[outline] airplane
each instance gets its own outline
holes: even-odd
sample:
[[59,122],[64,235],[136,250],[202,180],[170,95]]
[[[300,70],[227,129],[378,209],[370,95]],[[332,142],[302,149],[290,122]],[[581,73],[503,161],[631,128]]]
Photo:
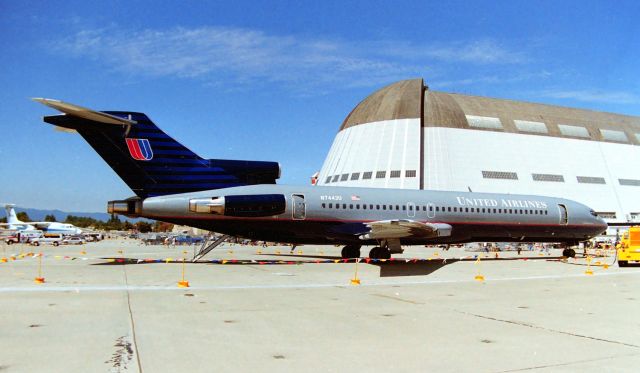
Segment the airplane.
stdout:
[[7,223],[0,224],[0,226],[6,226],[8,229],[22,231],[31,231],[40,230],[44,233],[59,233],[65,235],[73,235],[82,233],[81,229],[71,224],[56,222],[24,222],[18,219],[14,208],[15,204],[5,204],[7,219]]
[[[341,253],[344,258],[359,258],[361,246],[374,245],[369,254],[370,258],[385,259],[403,251],[401,245],[453,244],[471,242],[557,242],[567,244],[562,255],[575,257],[575,251],[569,247],[603,233],[608,226],[589,206],[567,199],[529,195],[444,191],[322,186],[291,186],[275,184],[280,175],[280,165],[276,162],[209,159],[201,158],[161,130],[143,113],[123,111],[97,111],[57,100],[34,97],[34,100],[57,110],[63,114],[44,116],[43,121],[65,130],[78,132],[135,193],[135,197],[108,202],[108,211],[132,217],[143,217],[250,239],[296,244],[325,244],[344,245]],[[219,133],[211,137],[214,144],[226,141]]]

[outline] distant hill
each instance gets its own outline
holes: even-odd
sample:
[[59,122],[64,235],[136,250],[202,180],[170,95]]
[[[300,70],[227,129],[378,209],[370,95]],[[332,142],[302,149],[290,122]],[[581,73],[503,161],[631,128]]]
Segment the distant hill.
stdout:
[[[97,220],[106,221],[110,219],[111,215],[107,213],[92,212],[67,212],[55,209],[56,210],[44,210],[31,208],[27,208],[16,206],[15,210],[17,213],[22,212],[26,212],[32,221],[44,221],[45,215],[54,215],[57,221],[61,222],[65,220],[68,215],[93,218]],[[133,219],[120,215],[119,216],[122,221],[129,221],[134,223],[141,220],[146,221],[151,221],[148,219],[137,218]],[[3,205],[0,209],[0,218],[6,217],[6,211]]]

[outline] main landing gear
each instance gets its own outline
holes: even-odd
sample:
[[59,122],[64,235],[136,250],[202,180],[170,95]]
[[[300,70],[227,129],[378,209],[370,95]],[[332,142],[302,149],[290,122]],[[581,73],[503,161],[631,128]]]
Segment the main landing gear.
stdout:
[[369,257],[372,259],[390,259],[391,257],[391,253],[389,249],[385,247],[375,247],[370,250]]
[[341,254],[342,258],[346,259],[351,258],[359,258],[360,256],[360,250],[361,246],[357,245],[347,245],[342,249]]

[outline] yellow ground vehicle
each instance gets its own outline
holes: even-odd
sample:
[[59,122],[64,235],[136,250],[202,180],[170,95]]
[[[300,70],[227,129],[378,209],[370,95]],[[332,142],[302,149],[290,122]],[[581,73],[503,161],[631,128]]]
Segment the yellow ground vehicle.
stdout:
[[630,261],[640,262],[640,226],[634,226],[630,227],[628,232],[625,232],[618,246],[617,258],[619,267],[626,267]]

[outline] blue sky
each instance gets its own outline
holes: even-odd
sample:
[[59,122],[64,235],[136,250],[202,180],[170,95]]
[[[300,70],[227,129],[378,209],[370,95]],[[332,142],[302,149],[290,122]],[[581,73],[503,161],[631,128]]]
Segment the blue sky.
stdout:
[[640,27],[637,22],[640,2],[634,1],[361,1],[254,1],[215,2],[193,1],[0,1],[0,131],[3,140],[0,149],[0,201],[36,208],[57,208],[68,211],[104,211],[106,200],[130,197],[133,193],[78,135],[56,132],[40,120],[54,111],[27,99],[32,96],[54,98],[101,110],[128,110],[145,112],[162,129],[205,158],[272,160],[282,163],[282,184],[307,184],[312,173],[319,170],[342,120],[358,102],[383,85],[407,78],[422,77],[432,89],[640,115]]

